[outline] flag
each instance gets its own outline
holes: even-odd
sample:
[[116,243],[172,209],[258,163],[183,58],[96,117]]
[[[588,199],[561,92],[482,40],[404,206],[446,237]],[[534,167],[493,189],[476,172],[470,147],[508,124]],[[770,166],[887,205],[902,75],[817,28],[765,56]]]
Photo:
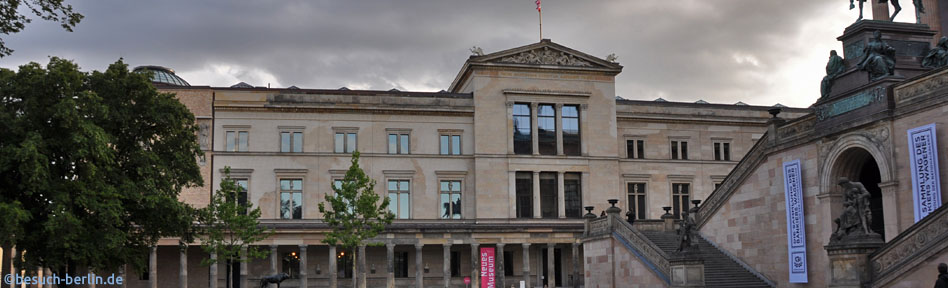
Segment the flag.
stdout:
[[535,1],[537,6],[536,8],[538,12],[541,12],[541,0],[537,0]]

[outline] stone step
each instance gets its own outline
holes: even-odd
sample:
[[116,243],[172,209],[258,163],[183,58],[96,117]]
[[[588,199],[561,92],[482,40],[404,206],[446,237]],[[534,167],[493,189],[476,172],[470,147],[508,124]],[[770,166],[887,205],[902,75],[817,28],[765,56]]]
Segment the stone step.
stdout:
[[[704,260],[705,266],[705,282],[708,287],[770,287],[768,284],[736,262],[732,260],[722,252],[702,239],[696,239],[698,250],[698,255]],[[667,254],[672,254],[676,252],[679,245],[678,234],[655,231],[641,231],[648,239]]]

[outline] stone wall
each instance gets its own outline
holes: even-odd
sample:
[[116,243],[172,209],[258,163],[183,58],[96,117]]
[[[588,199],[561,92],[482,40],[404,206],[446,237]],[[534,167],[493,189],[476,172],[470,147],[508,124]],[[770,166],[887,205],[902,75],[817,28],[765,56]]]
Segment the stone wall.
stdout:
[[645,265],[621,243],[611,237],[605,237],[595,240],[584,242],[584,253],[585,287],[591,288],[608,287],[628,287],[632,288],[647,287],[667,287],[666,283]]

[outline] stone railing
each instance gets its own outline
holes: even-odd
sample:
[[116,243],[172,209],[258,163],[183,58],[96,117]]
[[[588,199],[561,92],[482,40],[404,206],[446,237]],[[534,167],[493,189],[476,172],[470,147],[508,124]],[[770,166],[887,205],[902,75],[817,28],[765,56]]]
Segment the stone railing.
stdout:
[[659,277],[668,282],[670,271],[669,256],[662,250],[648,239],[640,232],[635,229],[627,222],[617,219],[613,223],[614,236],[619,237],[630,245],[633,250],[632,252],[642,260],[659,275]]
[[636,220],[632,226],[639,231],[664,231],[664,221],[659,219],[646,219],[644,220]]
[[[948,205],[943,205],[942,207],[934,211],[922,220],[906,229],[895,238],[889,241],[885,245],[870,256],[873,278],[872,287],[882,287],[890,284],[899,277],[919,268],[920,264],[930,257],[932,253],[942,251],[948,247]],[[926,269],[935,269],[935,267],[922,267]]]
[[719,187],[712,192],[705,200],[696,218],[696,223],[699,230],[710,218],[714,214],[740,186],[744,179],[753,173],[756,167],[764,160],[769,149],[772,135],[768,132],[763,135],[751,149],[731,171]]
[[612,230],[609,224],[609,217],[601,217],[591,220],[590,219],[587,237],[593,237],[607,235],[611,234]]

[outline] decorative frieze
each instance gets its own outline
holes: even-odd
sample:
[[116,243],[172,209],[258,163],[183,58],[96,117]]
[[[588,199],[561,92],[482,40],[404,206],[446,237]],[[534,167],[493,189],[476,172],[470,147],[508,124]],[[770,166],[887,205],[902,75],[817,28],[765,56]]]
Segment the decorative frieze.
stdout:
[[524,64],[533,64],[550,65],[567,66],[590,67],[594,66],[590,62],[581,59],[571,54],[564,52],[551,50],[545,47],[544,48],[523,52],[510,56],[502,57],[499,62],[505,63]]

